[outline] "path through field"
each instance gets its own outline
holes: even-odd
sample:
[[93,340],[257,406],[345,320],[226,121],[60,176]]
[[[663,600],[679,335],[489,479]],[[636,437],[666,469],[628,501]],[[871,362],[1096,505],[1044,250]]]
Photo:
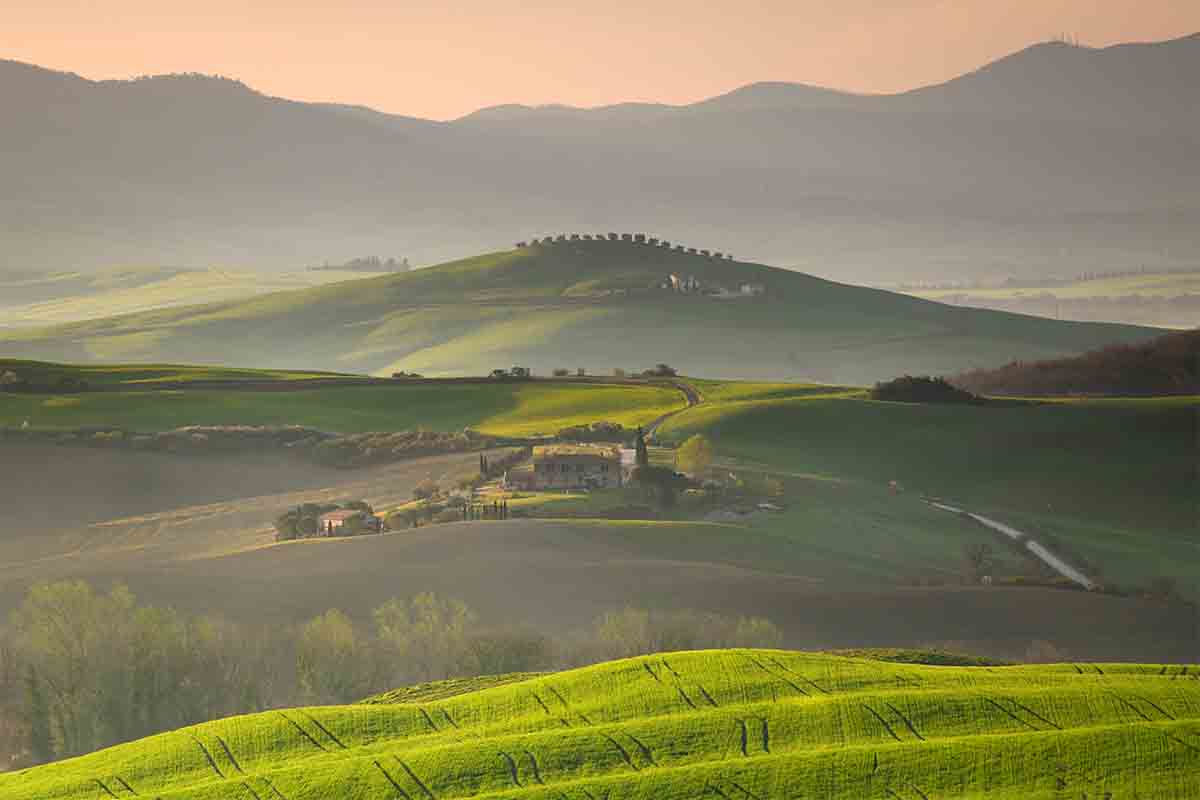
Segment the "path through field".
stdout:
[[1089,590],[1097,589],[1097,585],[1081,571],[1050,551],[1025,533],[1001,522],[942,503],[930,501],[931,506],[947,511],[963,515],[1018,542],[1040,560],[1060,575]]
[[662,415],[650,423],[645,429],[646,439],[653,440],[659,427],[666,421],[675,415],[699,405],[704,402],[702,394],[693,385],[681,380],[672,381],[672,385],[683,393],[687,401],[687,406]]

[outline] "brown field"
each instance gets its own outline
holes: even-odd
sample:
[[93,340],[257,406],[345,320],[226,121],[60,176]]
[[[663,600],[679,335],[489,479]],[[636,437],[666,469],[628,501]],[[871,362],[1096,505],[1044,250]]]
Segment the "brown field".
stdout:
[[[47,447],[36,451],[8,448],[1,453],[9,480],[3,498],[11,522],[0,536],[0,615],[6,615],[33,581],[83,577],[102,585],[121,580],[147,601],[239,620],[292,624],[336,606],[359,618],[386,599],[427,590],[462,598],[492,624],[523,624],[553,633],[586,624],[603,611],[623,605],[764,616],[778,623],[791,647],[945,646],[1003,658],[1024,658],[1036,642],[1051,643],[1060,657],[1082,660],[1195,661],[1195,623],[1187,606],[1043,588],[904,587],[893,584],[848,585],[824,574],[806,574],[804,558],[788,565],[793,575],[713,562],[681,552],[665,558],[662,544],[650,545],[655,530],[607,524],[525,520],[449,524],[378,536],[274,544],[270,520],[281,510],[306,500],[360,497],[379,505],[403,501],[421,479],[465,474],[475,466],[477,454],[442,456],[366,470],[338,471],[290,462],[204,459]],[[732,537],[745,529],[729,527]]]

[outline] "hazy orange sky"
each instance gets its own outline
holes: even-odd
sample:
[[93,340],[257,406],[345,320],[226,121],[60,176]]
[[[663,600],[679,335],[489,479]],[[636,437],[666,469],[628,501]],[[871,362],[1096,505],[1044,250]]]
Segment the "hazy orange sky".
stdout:
[[286,3],[275,0],[42,0],[0,0],[0,56],[78,73],[90,78],[123,78],[142,74],[195,71],[235,77],[266,93],[298,99],[359,103],[396,113],[448,119],[485,106],[508,102],[595,105],[628,100],[689,102],[759,80],[797,81],[859,91],[888,92],[943,80],[1035,42],[1066,33],[1089,45],[1173,38],[1200,30],[1200,1],[1191,0],[774,0],[577,3],[465,0],[444,4],[380,0],[343,0],[337,3]]

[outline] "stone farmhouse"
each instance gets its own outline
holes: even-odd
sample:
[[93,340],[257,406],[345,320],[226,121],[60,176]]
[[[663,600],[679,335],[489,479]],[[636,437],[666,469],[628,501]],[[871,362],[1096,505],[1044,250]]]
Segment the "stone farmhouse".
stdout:
[[510,470],[506,475],[505,482],[508,487],[529,490],[617,488],[623,486],[622,469],[622,455],[619,447],[606,445],[561,444],[534,447],[531,462]]

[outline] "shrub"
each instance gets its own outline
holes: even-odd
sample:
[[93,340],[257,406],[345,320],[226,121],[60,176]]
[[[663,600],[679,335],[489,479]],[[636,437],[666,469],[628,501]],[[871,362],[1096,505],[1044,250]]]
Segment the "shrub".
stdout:
[[560,429],[557,434],[557,438],[564,441],[589,442],[624,442],[632,438],[632,432],[620,424],[606,421],[601,421],[588,424],[572,426]]
[[446,507],[434,514],[432,518],[432,522],[440,524],[460,521],[464,518],[461,509]]
[[419,500],[427,500],[437,495],[440,490],[438,484],[431,479],[426,479],[418,484],[413,490],[413,498]]
[[681,470],[694,476],[703,474],[710,465],[715,455],[711,443],[702,435],[696,434],[685,441],[679,448],[676,454],[677,464]]
[[675,506],[678,493],[689,486],[687,479],[668,468],[655,466],[639,466],[634,469],[631,478],[634,483],[653,493],[662,508],[671,508]]

